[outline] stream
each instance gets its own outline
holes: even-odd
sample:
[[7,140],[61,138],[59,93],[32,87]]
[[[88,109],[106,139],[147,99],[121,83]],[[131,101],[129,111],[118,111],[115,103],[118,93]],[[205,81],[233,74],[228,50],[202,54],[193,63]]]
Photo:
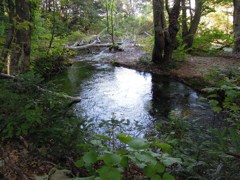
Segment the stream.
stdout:
[[149,127],[159,120],[166,120],[170,112],[181,115],[188,116],[191,121],[196,123],[201,122],[207,124],[213,119],[213,114],[208,104],[200,101],[200,94],[184,84],[174,80],[154,74],[143,72],[122,67],[114,67],[109,64],[102,63],[102,60],[110,54],[103,54],[94,56],[80,57],[75,58],[75,63],[62,74],[55,77],[52,81],[61,91],[73,96],[80,96],[83,100],[74,106],[74,111],[78,117],[90,120],[100,124],[104,120],[109,120],[112,118],[119,120],[127,120],[131,123],[140,123],[144,127]]

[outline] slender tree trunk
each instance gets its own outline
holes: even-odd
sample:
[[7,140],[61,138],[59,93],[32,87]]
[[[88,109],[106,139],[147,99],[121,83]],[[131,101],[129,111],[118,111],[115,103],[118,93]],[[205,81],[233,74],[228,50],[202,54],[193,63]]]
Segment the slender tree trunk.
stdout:
[[179,22],[178,20],[180,12],[180,0],[176,0],[174,5],[170,13],[169,14],[169,24],[168,31],[165,36],[165,41],[164,58],[164,62],[168,62],[171,61],[173,52],[176,46],[176,37],[178,32],[180,28]]
[[184,40],[184,37],[186,37],[188,33],[187,18],[187,13],[186,0],[182,0],[181,2],[182,6],[182,36]]
[[10,74],[15,74],[27,72],[29,70],[30,62],[31,42],[31,36],[30,15],[30,5],[28,0],[18,0],[15,2],[16,10],[16,24],[17,26],[14,39],[14,46],[12,50],[10,62]]
[[234,2],[234,22],[233,20],[234,28],[234,47],[233,51],[234,53],[238,53],[239,55],[240,51],[240,0],[236,0],[232,1]]
[[154,35],[155,33],[154,40],[154,46],[152,54],[152,61],[157,64],[161,63],[164,61],[163,57],[163,53],[165,45],[165,40],[164,42],[165,37],[164,32],[165,26],[164,7],[164,1],[162,0],[153,0],[153,7],[154,25]]
[[114,13],[113,15],[114,11],[114,0],[111,0],[111,14],[110,12],[111,16],[111,33],[113,46],[115,46],[115,42],[114,37],[115,39],[114,35],[115,37],[114,26]]
[[3,69],[6,65],[7,57],[10,51],[10,49],[13,39],[15,30],[14,25],[15,8],[13,0],[9,0],[7,1],[8,7],[9,23],[8,27],[8,31],[6,35],[6,39],[5,44],[2,50],[1,55],[1,60],[0,71],[1,73]]
[[203,1],[201,0],[195,0],[195,12],[194,17],[192,14],[191,17],[192,17],[190,22],[190,26],[188,30],[187,24],[186,11],[185,0],[182,0],[183,10],[182,9],[183,15],[182,21],[183,29],[182,27],[183,31],[182,34],[183,42],[186,46],[186,50],[187,49],[191,48],[193,43],[194,37],[197,31],[198,25],[199,25],[202,13]]
[[53,0],[53,23],[51,35],[51,39],[50,40],[48,49],[47,53],[48,55],[52,47],[52,44],[54,40],[55,31],[56,17],[54,16],[56,16],[55,1]]
[[114,35],[115,37],[114,26],[115,26],[114,21],[114,5],[115,1],[113,0],[106,0],[106,12],[107,26],[107,30],[110,35],[111,35],[111,39],[114,47],[115,45],[115,40],[113,39],[115,39]]

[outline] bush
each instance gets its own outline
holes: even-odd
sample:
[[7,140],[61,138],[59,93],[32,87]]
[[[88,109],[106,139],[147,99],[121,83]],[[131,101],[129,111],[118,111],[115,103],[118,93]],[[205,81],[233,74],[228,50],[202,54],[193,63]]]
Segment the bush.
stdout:
[[70,35],[67,37],[69,42],[73,43],[78,42],[82,42],[80,41],[86,38],[86,35],[80,31],[74,31],[76,32],[72,32],[71,35]]
[[231,47],[233,43],[233,37],[219,30],[215,29],[211,30],[207,30],[203,33],[195,37],[191,51],[191,54],[198,55],[204,55],[208,54],[209,55],[214,55],[223,52],[223,48],[226,47]]
[[68,58],[67,60],[66,56],[60,55],[43,55],[43,56],[38,58],[34,60],[33,65],[33,70],[38,74],[45,78],[49,78],[56,74],[57,74],[63,71],[66,67],[68,63]]
[[35,76],[33,73],[21,76],[16,80],[8,81],[4,80],[0,80],[0,115],[0,133],[1,141],[7,141],[21,137],[22,137],[28,141],[31,150],[37,149],[41,151],[42,155],[52,155],[59,158],[60,157],[68,155],[76,155],[76,145],[83,141],[82,129],[78,128],[81,126],[84,127],[84,123],[80,119],[76,118],[68,107],[69,103],[67,100],[61,99],[47,92],[39,91],[38,87],[42,80],[39,76]]
[[231,126],[235,126],[240,127],[240,92],[239,88],[240,82],[239,74],[240,75],[239,71],[240,67],[236,67],[232,68],[229,68],[225,70],[213,69],[210,72],[206,78],[212,82],[213,86],[208,88],[203,89],[209,93],[208,99],[213,109],[216,113],[223,113],[223,115],[227,115],[228,118],[226,119]]

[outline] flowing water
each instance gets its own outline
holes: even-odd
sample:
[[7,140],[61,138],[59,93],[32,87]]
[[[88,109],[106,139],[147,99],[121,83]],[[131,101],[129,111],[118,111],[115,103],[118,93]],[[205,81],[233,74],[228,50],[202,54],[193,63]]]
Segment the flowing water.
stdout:
[[182,83],[157,75],[138,71],[121,67],[114,67],[109,64],[101,63],[101,59],[99,55],[94,57],[76,58],[76,62],[72,66],[68,68],[66,72],[52,80],[62,91],[70,95],[82,97],[82,101],[75,105],[74,109],[78,116],[94,120],[99,123],[103,120],[109,120],[113,117],[116,119],[127,119],[131,122],[138,122],[142,124],[146,127],[161,119],[166,119],[170,112],[186,116],[193,120],[197,120],[207,122],[211,120],[213,116],[208,104],[200,101],[200,95],[192,89]]

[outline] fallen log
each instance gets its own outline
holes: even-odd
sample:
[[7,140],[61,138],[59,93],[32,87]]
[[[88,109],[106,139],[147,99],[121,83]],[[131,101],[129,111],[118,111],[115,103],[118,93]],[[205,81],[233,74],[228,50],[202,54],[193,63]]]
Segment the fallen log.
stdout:
[[111,43],[98,44],[97,42],[98,42],[96,39],[95,41],[89,44],[85,45],[78,46],[76,45],[70,46],[66,46],[67,49],[75,50],[79,50],[88,49],[92,47],[110,47],[114,45]]
[[[37,89],[38,90],[42,92],[50,93],[51,94],[58,97],[67,99],[71,101],[70,105],[71,104],[77,103],[81,101],[81,98],[79,97],[75,97],[64,94],[51,91],[40,87],[41,86],[34,85]],[[16,79],[17,81],[17,77],[10,75],[2,73],[0,73],[0,77],[4,78],[5,79]]]

